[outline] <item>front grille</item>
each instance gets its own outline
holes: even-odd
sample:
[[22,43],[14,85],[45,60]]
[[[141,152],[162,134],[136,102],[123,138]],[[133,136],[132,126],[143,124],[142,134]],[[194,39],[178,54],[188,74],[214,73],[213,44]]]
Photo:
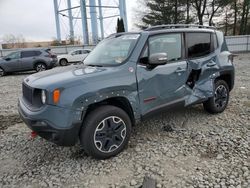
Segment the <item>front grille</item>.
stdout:
[[23,83],[22,86],[23,96],[26,101],[31,104],[32,104],[33,94],[33,89],[32,88],[28,86]]

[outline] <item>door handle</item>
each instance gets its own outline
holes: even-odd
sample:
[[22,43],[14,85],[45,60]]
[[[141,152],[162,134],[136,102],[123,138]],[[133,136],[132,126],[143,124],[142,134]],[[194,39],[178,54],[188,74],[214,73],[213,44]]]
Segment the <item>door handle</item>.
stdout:
[[217,64],[213,61],[209,61],[211,62],[207,63],[207,67],[212,67],[216,65]]
[[176,69],[175,73],[179,73],[187,71],[185,70],[187,69],[177,68],[177,71]]

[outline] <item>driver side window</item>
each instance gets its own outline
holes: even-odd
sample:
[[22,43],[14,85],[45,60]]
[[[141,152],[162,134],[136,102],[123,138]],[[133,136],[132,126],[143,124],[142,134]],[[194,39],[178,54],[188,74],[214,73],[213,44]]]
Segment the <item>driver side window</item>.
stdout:
[[159,35],[156,35],[149,38],[149,43],[148,41],[149,47],[149,55],[151,55],[157,53],[167,53],[168,58],[168,62],[173,61],[180,60],[182,56],[182,55],[181,34],[163,34]]
[[75,51],[70,54],[72,55],[76,55],[80,54],[79,51]]

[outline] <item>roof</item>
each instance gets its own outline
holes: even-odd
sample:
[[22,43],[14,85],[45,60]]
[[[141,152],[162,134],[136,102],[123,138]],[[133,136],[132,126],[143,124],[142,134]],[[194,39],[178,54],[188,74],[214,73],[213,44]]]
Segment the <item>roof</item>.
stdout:
[[192,32],[215,32],[216,28],[211,26],[207,26],[191,24],[172,24],[168,25],[161,25],[153,26],[141,31],[137,32],[127,32],[115,33],[108,36],[107,38],[111,37],[118,36],[126,34],[139,34],[144,32],[148,32],[151,34],[163,33],[170,32],[183,32],[187,31]]
[[18,49],[15,51],[40,51],[38,50],[43,51],[52,50],[49,48],[21,48],[23,49]]
[[206,29],[211,29],[215,30],[216,28],[212,26],[197,25],[193,24],[169,24],[165,25],[158,25],[150,27],[144,30],[147,31],[159,30],[164,29],[175,29],[179,28],[180,30],[180,28],[184,29],[191,28]]

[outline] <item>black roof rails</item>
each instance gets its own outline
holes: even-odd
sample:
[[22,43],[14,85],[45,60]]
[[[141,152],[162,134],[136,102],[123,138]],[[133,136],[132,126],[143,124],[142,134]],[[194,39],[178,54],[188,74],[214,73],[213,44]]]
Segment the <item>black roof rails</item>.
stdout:
[[150,27],[144,30],[146,31],[150,31],[164,29],[180,28],[199,28],[212,29],[216,29],[215,27],[211,26],[198,25],[194,24],[170,24],[166,25],[159,25]]

